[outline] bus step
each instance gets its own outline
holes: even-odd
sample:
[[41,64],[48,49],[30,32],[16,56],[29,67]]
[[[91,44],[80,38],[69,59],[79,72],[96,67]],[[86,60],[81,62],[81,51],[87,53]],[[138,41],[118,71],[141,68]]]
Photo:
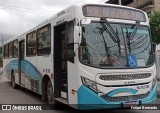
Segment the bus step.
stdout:
[[67,84],[62,84],[63,87],[67,87]]
[[62,98],[56,98],[54,99],[64,104],[68,104],[68,101],[66,99]]

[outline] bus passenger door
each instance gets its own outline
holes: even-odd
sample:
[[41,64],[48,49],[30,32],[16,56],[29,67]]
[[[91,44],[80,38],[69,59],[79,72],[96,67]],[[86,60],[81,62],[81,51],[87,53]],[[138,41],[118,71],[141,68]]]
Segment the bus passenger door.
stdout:
[[67,80],[68,82],[67,67],[67,48],[66,31],[66,23],[64,23],[54,27],[54,92],[55,98],[62,98],[66,100],[68,99],[68,84]]
[[23,60],[22,62],[23,58],[24,60],[25,50],[25,40],[21,40],[23,41],[19,41],[19,53],[18,62],[19,66],[18,64],[19,73],[18,71],[19,75],[19,83],[20,85],[24,85],[23,83],[23,79],[22,81],[23,77],[22,78],[23,74],[22,71],[24,68],[22,65]]

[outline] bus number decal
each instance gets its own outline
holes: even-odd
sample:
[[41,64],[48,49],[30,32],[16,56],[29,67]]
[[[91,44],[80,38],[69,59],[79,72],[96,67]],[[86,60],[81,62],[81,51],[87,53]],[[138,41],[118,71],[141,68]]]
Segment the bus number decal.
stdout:
[[48,73],[50,73],[50,69],[43,69],[43,72]]

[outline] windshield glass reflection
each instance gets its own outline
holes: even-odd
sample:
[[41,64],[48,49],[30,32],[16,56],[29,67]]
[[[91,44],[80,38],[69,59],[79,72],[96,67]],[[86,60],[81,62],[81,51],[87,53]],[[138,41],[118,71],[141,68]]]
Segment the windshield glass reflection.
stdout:
[[104,68],[125,68],[130,67],[128,68],[137,67],[145,67],[151,65],[153,62],[153,55],[151,49],[151,45],[149,31],[148,27],[144,26],[140,26],[139,23],[133,25],[119,24],[114,24],[108,23],[104,21],[99,21],[101,22],[93,22],[87,25],[82,25],[82,38],[81,45],[79,50],[80,52],[80,61],[85,64],[97,67]]

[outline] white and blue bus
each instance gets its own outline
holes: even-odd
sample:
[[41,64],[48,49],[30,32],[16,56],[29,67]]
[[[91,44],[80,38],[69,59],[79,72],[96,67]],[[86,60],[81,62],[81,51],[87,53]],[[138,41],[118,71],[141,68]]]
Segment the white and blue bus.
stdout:
[[42,99],[55,107],[57,106],[57,102],[61,102],[79,109],[96,109],[119,108],[134,105],[146,104],[155,101],[157,96],[157,92],[156,71],[153,47],[152,44],[149,24],[149,20],[146,13],[137,9],[124,6],[105,4],[76,4],[58,13],[52,17],[46,20],[32,29],[5,42],[4,45],[4,58],[3,62],[4,66],[4,75],[8,77],[11,81],[13,88],[24,87],[43,96]]

